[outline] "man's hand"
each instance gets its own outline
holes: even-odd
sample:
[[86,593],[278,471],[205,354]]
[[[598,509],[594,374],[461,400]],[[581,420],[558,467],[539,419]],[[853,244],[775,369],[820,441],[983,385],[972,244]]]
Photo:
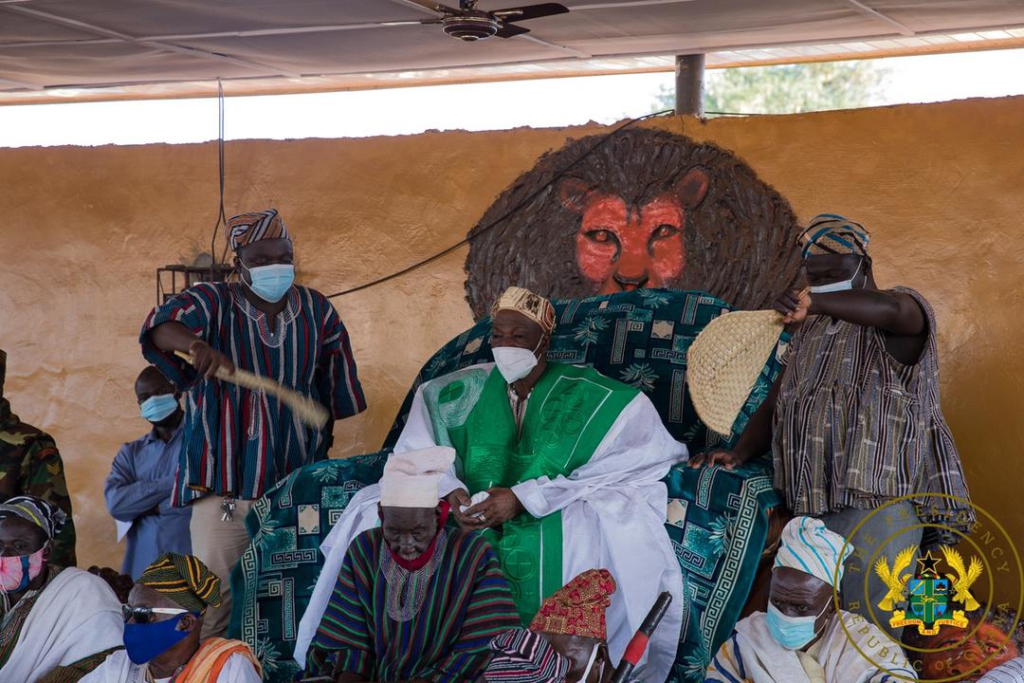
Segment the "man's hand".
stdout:
[[472,517],[461,512],[461,507],[471,505],[471,499],[468,493],[465,489],[457,489],[448,495],[446,499],[451,508],[451,513],[460,527],[465,530],[472,531],[479,530],[487,527],[486,523]]
[[811,305],[811,296],[808,290],[794,290],[784,293],[777,297],[772,306],[772,308],[784,316],[783,322],[787,325],[797,325],[803,323],[807,316]]
[[485,527],[494,527],[499,526],[512,518],[525,511],[524,507],[511,489],[498,487],[487,490],[489,497],[485,500],[467,509],[466,516],[482,515],[479,521]]
[[720,465],[724,467],[728,470],[732,470],[746,463],[750,458],[737,452],[723,449],[717,449],[704,453],[699,454],[688,460],[688,465],[692,468],[698,468],[705,465],[707,466]]
[[221,352],[214,349],[201,339],[190,344],[189,351],[193,359],[192,365],[198,373],[208,379],[213,379],[216,375],[219,368],[223,367],[230,374],[234,373],[235,367],[231,359]]

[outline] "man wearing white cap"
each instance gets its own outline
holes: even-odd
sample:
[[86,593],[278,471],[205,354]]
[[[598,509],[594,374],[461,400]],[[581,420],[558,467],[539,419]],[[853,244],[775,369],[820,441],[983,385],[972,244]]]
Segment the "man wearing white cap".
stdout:
[[842,578],[844,561],[853,549],[842,536],[828,530],[820,520],[808,517],[795,517],[784,529],[773,572],[768,612],[757,612],[739,622],[732,637],[723,645],[708,668],[706,681],[727,683],[885,683],[917,679],[917,674],[906,658],[902,649],[883,632],[860,616],[836,608],[836,585]]
[[[463,530],[482,530],[497,552],[523,624],[533,618],[543,601],[585,570],[602,566],[614,575],[619,586],[607,611],[608,645],[612,660],[618,660],[661,592],[669,591],[674,599],[637,671],[638,680],[665,681],[675,657],[683,616],[684,595],[680,567],[665,529],[667,490],[662,480],[673,464],[686,460],[687,447],[671,438],[652,402],[639,389],[605,377],[592,368],[548,361],[546,355],[556,320],[550,301],[520,287],[509,288],[493,306],[490,344],[496,362],[471,366],[425,383],[417,390],[407,424],[395,448],[396,453],[438,445],[451,446],[456,452],[455,465],[442,479],[440,492],[452,506],[452,515]],[[300,662],[329,590],[326,578],[352,539],[375,520],[377,487],[370,485],[355,495],[323,546],[327,562],[298,631],[295,652]]]
[[438,493],[439,478],[453,465],[455,450],[439,447],[393,455],[387,462],[379,488],[381,525],[358,535],[349,546],[340,570],[332,579],[333,590],[307,654],[307,675],[332,677],[335,683],[370,681],[385,683],[425,681],[474,681],[480,679],[490,657],[489,642],[499,634],[518,625],[518,616],[493,548],[478,534],[444,527],[450,510]]

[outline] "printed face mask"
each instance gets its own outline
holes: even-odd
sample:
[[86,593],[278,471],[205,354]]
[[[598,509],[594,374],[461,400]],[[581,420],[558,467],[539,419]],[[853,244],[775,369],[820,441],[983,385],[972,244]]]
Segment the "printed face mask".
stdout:
[[852,277],[846,280],[836,282],[822,285],[808,287],[811,294],[822,294],[843,291],[847,291],[853,289],[853,283],[856,279],[860,271],[862,260],[858,265]]
[[294,283],[295,276],[293,264],[273,264],[245,269],[249,272],[251,283],[247,283],[250,288],[256,295],[270,303],[276,303],[282,299]]
[[172,414],[179,406],[178,401],[173,394],[163,394],[152,396],[140,404],[140,413],[142,417],[150,422],[155,423],[160,422]]
[[189,631],[176,629],[185,614],[180,614],[176,617],[163,621],[143,624],[133,623],[125,623],[124,628],[123,641],[129,658],[135,665],[140,665],[150,661],[179,643],[189,635]]
[[0,591],[7,593],[18,593],[24,591],[32,580],[39,576],[45,563],[43,557],[46,545],[41,549],[29,555],[8,557],[0,557]]
[[536,352],[543,341],[543,336],[534,351],[517,347],[496,347],[491,350],[497,367],[507,384],[511,384],[529,375],[539,362]]
[[828,607],[828,602],[816,616],[793,617],[784,614],[770,602],[767,612],[767,626],[772,637],[783,647],[790,650],[796,650],[805,646],[819,634],[815,629],[815,623]]

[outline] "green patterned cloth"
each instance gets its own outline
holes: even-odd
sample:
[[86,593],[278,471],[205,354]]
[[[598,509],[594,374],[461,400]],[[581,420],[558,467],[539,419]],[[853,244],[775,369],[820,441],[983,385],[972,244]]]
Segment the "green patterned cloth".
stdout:
[[[229,635],[249,643],[263,664],[265,681],[292,681],[299,669],[291,658],[299,619],[313,590],[323,558],[317,548],[356,491],[379,480],[385,459],[405,424],[415,390],[423,382],[468,366],[493,360],[487,343],[491,321],[486,318],[447,344],[427,362],[407,396],[382,451],[370,455],[315,464],[298,469],[256,503],[245,522],[253,541],[232,576],[235,605]],[[682,569],[687,603],[673,682],[703,681],[708,660],[731,632],[747,599],[768,534],[768,511],[781,502],[772,488],[771,464],[762,458],[732,473],[720,468],[693,470],[685,466],[675,467],[666,479],[670,499],[668,531]],[[713,319],[732,309],[725,303],[701,292],[644,290],[578,300],[554,301],[558,320],[548,358],[565,363],[591,365],[607,376],[643,390],[656,406],[670,432],[694,453],[733,442],[709,431],[698,419],[686,392],[686,352],[697,334]],[[761,403],[782,366],[771,357],[733,429],[738,433]]]
[[9,402],[2,397],[2,375],[0,375],[0,504],[15,496],[30,495],[49,502],[65,512],[67,521],[60,533],[51,542],[52,551],[48,562],[65,567],[76,566],[77,562],[75,549],[76,535],[72,514],[72,505],[65,478],[64,464],[53,438],[41,430],[21,421],[11,410]]

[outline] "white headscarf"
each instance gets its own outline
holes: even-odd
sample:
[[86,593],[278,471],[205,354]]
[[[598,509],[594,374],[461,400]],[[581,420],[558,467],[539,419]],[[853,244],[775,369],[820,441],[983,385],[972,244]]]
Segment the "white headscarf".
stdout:
[[380,483],[380,505],[384,507],[425,508],[435,508],[439,501],[439,482],[442,474],[448,471],[455,459],[455,450],[447,447],[433,447],[424,449],[392,454],[385,465]]
[[827,529],[819,519],[801,516],[790,521],[783,530],[781,537],[781,543],[775,562],[775,567],[789,567],[805,572],[833,586],[842,579],[844,569],[843,562],[854,549],[842,536]]

